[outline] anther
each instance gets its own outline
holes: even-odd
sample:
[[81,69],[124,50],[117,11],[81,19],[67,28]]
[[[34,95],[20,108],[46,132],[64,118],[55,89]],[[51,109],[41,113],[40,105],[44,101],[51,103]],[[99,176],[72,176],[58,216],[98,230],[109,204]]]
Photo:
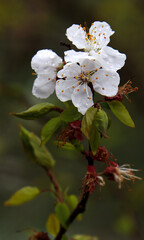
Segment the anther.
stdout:
[[102,89],[103,90],[105,90],[104,86]]
[[106,39],[106,37],[103,38]]
[[81,27],[81,23],[78,28],[79,30]]
[[83,90],[86,92],[86,89]]
[[88,97],[89,101],[91,98],[92,97]]
[[76,90],[79,91],[79,89]]
[[98,36],[101,36],[101,33],[99,33]]
[[108,74],[105,74],[105,76],[108,76]]
[[98,79],[98,77],[95,78]]
[[96,81],[92,80],[92,84],[93,83]]
[[64,90],[60,91],[63,92],[64,92]]
[[75,87],[76,86],[72,86],[73,90]]

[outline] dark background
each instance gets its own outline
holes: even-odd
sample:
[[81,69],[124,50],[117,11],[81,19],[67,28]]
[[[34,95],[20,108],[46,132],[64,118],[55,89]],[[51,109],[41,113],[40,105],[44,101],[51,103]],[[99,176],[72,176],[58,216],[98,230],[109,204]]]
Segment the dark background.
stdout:
[[[11,194],[26,185],[35,186],[42,188],[49,186],[49,181],[43,170],[30,161],[24,153],[19,137],[18,123],[22,124],[29,129],[40,135],[41,125],[36,121],[26,121],[15,118],[9,115],[9,112],[19,112],[24,110],[36,103],[44,102],[32,96],[31,90],[33,83],[35,77],[31,75],[32,71],[30,63],[32,57],[39,49],[51,49],[63,58],[64,47],[60,46],[60,40],[69,43],[65,35],[66,29],[74,23],[82,25],[85,20],[89,27],[92,22],[97,20],[108,22],[116,33],[111,38],[110,46],[126,54],[127,58],[125,66],[119,71],[121,78],[121,85],[130,79],[133,81],[133,85],[139,88],[138,92],[130,96],[132,103],[124,101],[136,125],[135,129],[128,128],[121,123],[114,117],[112,117],[112,126],[109,132],[110,139],[104,141],[104,145],[108,147],[118,160],[120,164],[129,163],[135,168],[144,169],[143,133],[144,113],[143,109],[144,75],[143,67],[144,65],[144,33],[143,29],[144,23],[144,4],[143,0],[83,0],[76,1],[22,0],[0,0],[0,110],[1,114],[0,121],[0,191],[1,195],[0,200],[0,239],[5,240],[9,239],[14,240],[28,240],[27,231],[20,231],[26,228],[30,228],[45,231],[45,223],[50,213],[53,212],[53,202],[49,193],[44,193],[31,202],[18,207],[3,207],[3,202],[9,198]],[[96,192],[92,195],[89,201],[86,212],[83,217],[83,221],[74,223],[68,233],[70,235],[78,233],[83,233],[97,236],[101,240],[135,240],[144,239],[143,221],[144,207],[144,183],[140,181],[133,184],[124,184],[122,190],[118,190],[117,184],[109,181],[100,193],[98,187]],[[86,163],[84,158],[76,153],[57,149],[49,142],[47,145],[57,161],[56,170],[59,180],[64,189],[68,184],[70,187],[69,193],[76,193],[79,197],[82,178],[85,173]],[[47,100],[50,102],[57,102],[54,95]],[[143,176],[142,172],[138,175]]]

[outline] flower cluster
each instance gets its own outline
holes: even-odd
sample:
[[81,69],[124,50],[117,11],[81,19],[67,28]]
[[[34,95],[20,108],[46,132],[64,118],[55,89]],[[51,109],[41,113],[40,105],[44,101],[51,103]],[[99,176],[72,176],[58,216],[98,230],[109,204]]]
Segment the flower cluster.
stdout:
[[85,27],[75,24],[68,28],[66,32],[67,37],[78,49],[82,49],[84,51],[79,51],[69,50],[64,52],[64,61],[55,53],[51,50],[46,50],[48,49],[38,51],[36,55],[32,59],[31,63],[32,69],[37,73],[37,77],[34,83],[32,93],[39,98],[47,98],[55,91],[59,100],[63,102],[71,100],[75,107],[77,107],[79,112],[83,114],[94,104],[93,99],[95,91],[96,92],[106,97],[114,97],[118,92],[118,87],[121,79],[116,71],[123,67],[126,59],[126,55],[120,53],[107,45],[110,41],[110,36],[114,33],[108,23],[104,22],[95,21],[91,26],[88,33]]

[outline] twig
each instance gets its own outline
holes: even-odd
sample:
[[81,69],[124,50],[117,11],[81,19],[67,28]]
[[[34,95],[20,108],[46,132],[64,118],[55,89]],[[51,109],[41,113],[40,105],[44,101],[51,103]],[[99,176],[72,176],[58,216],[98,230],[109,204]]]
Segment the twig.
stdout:
[[55,194],[59,202],[63,202],[63,197],[58,183],[55,175],[53,171],[53,170],[48,169],[44,168],[46,172],[49,177],[50,180],[53,185],[55,190]]

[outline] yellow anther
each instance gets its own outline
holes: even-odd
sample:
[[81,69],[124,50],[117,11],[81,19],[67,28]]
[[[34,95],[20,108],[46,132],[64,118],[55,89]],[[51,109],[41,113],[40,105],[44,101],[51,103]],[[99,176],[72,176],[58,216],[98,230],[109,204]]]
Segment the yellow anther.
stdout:
[[93,83],[96,81],[92,80],[92,84]]
[[85,65],[82,66],[85,67]]
[[79,89],[76,90],[79,91]]
[[73,78],[78,79],[78,77],[76,76]]
[[98,69],[95,70],[98,71]]
[[101,36],[101,33],[99,33],[98,36]]
[[96,31],[93,32],[96,33]]
[[93,25],[94,25],[94,23],[90,24]]
[[62,78],[64,76],[62,73]]
[[75,87],[76,86],[72,86],[73,90]]
[[91,98],[92,97],[88,97],[89,101]]
[[50,80],[50,78],[47,79]]
[[106,39],[106,37],[103,38]]
[[78,28],[79,30],[81,27],[81,23]]
[[102,29],[104,26],[105,25],[102,25]]
[[81,82],[78,82],[79,85]]
[[97,44],[98,45],[99,45],[98,41]]
[[94,45],[96,42],[97,41],[94,41]]
[[83,90],[86,92],[86,89]]
[[105,35],[105,33],[102,34]]
[[56,82],[59,83],[59,80]]
[[108,74],[105,74],[105,76],[108,76]]
[[95,78],[98,79],[98,77]]
[[87,28],[83,27],[83,31],[84,30]]
[[102,89],[103,90],[105,90],[104,86]]
[[100,54],[100,52],[97,53]]
[[64,92],[64,90],[60,91],[63,92]]

